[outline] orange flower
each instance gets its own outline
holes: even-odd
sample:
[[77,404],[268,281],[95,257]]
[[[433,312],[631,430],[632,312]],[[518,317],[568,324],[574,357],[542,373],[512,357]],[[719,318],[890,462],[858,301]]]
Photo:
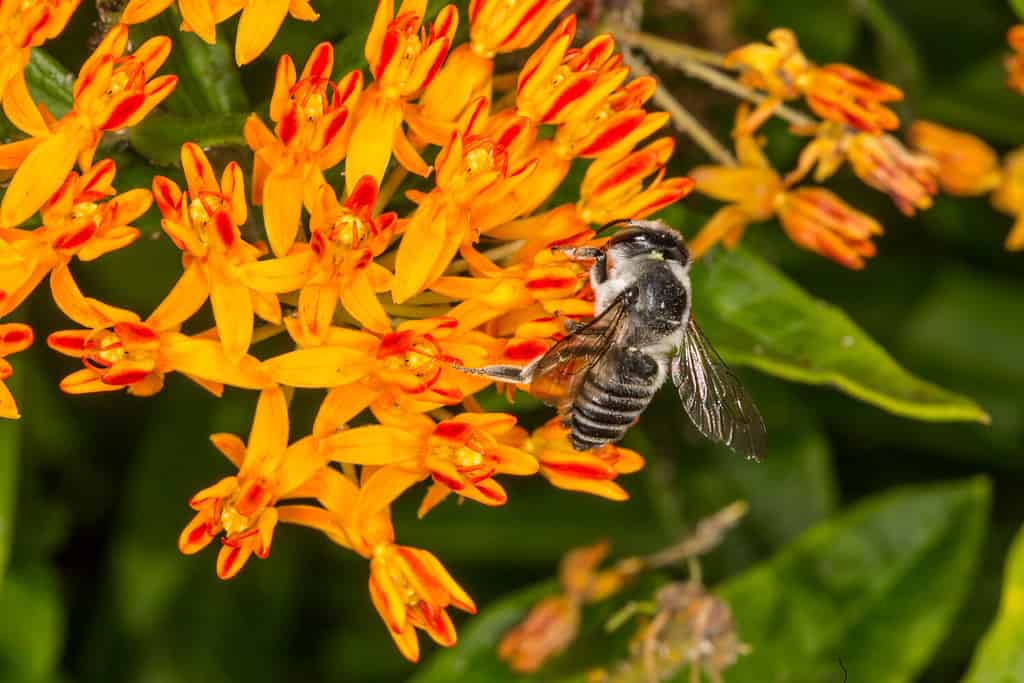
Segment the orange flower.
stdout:
[[804,187],[780,195],[777,211],[779,219],[785,232],[796,245],[824,256],[847,268],[858,270],[864,268],[864,259],[875,255],[876,249],[871,239],[883,233],[882,226],[874,219],[852,208],[831,192],[822,188],[810,188]]
[[938,179],[944,191],[956,196],[974,196],[987,193],[999,184],[1001,174],[998,155],[988,144],[976,136],[944,127],[928,121],[916,121],[909,130],[909,140],[914,147],[936,161],[938,165]]
[[800,49],[795,34],[787,29],[777,29],[768,34],[772,46],[756,43],[739,48],[726,56],[726,65],[743,69],[740,80],[746,84],[765,91],[770,95],[746,122],[740,133],[752,133],[781,102],[803,95],[809,107],[820,117],[875,135],[899,127],[899,117],[884,104],[903,99],[903,93],[893,86],[874,79],[855,68],[844,64],[815,65],[807,60]]
[[[414,409],[428,410],[444,405],[454,404],[488,384],[487,380],[469,375],[452,368],[453,363],[483,365],[494,341],[480,332],[459,332],[457,320],[450,318],[407,320],[394,331],[381,335],[339,327],[331,328],[323,345],[299,349],[267,360],[264,365],[275,381],[288,386],[308,388],[331,388],[314,428],[316,435],[330,434],[375,401],[385,405],[399,404]],[[289,329],[301,342],[299,325],[288,321]]]
[[80,0],[37,0],[30,2],[9,0],[0,4],[0,72],[0,98],[5,100],[9,84],[16,90],[25,90],[24,70],[30,58],[31,48],[40,46],[48,40],[57,37],[64,29]]
[[[439,278],[463,244],[472,244],[478,237],[474,226],[493,224],[486,218],[475,215],[508,200],[511,191],[529,179],[536,166],[535,159],[517,160],[514,149],[528,147],[536,130],[525,117],[510,116],[485,120],[484,113],[485,102],[481,99],[475,105],[475,115],[468,121],[464,131],[456,132],[435,159],[436,188],[428,194],[417,193],[412,195],[419,205],[408,221],[397,255],[392,296],[399,304],[414,296]],[[516,215],[517,208],[502,213]]]
[[623,82],[630,69],[621,65],[622,57],[616,54],[614,40],[609,34],[598,35],[580,49],[569,49],[575,36],[576,22],[575,15],[570,15],[560,23],[544,42],[530,57],[520,72],[517,86],[516,103],[519,113],[526,116],[536,123],[564,123],[578,113],[588,111],[609,97]]
[[406,136],[402,127],[406,100],[416,97],[437,74],[447,54],[458,24],[457,9],[452,5],[445,6],[427,29],[422,28],[427,0],[403,0],[396,15],[393,0],[379,0],[374,20],[365,45],[365,54],[375,81],[367,90],[359,104],[351,147],[346,162],[347,191],[351,192],[355,182],[365,175],[370,175],[380,184],[392,152],[406,169],[423,176],[429,174],[429,168]]
[[152,78],[168,56],[171,48],[171,40],[164,36],[154,37],[142,44],[130,55],[124,55],[128,40],[127,27],[120,25],[111,30],[82,67],[73,88],[74,103],[71,111],[56,122],[32,101],[26,89],[16,88],[5,97],[5,110],[14,125],[30,135],[29,139],[0,146],[0,154],[7,168],[18,168],[0,204],[0,225],[11,227],[19,225],[37,211],[60,187],[77,161],[84,172],[90,168],[95,151],[105,131],[117,130],[135,125],[174,90],[178,77],[171,75]]
[[182,167],[187,181],[187,192],[183,193],[176,183],[159,175],[153,178],[153,195],[163,216],[162,227],[183,254],[184,273],[172,295],[178,300],[176,304],[187,310],[186,319],[210,298],[218,334],[227,356],[234,363],[244,357],[252,338],[254,313],[269,322],[281,323],[280,305],[276,296],[251,289],[242,279],[241,266],[254,262],[263,251],[243,240],[237,227],[246,221],[247,209],[241,168],[234,161],[226,165],[219,184],[205,152],[193,143],[186,143],[181,150]]
[[128,224],[146,212],[153,201],[148,190],[136,189],[117,195],[112,185],[117,170],[113,160],[105,159],[81,175],[72,171],[56,193],[41,208],[42,226],[36,230],[0,229],[0,235],[9,241],[8,247],[16,256],[19,263],[3,270],[0,276],[0,289],[9,294],[0,304],[0,317],[14,310],[58,264],[67,264],[75,256],[84,261],[91,261],[107,253],[129,245],[139,237],[139,231]]
[[29,326],[18,323],[0,324],[0,418],[17,419],[20,415],[14,397],[4,382],[13,375],[13,368],[4,357],[28,348],[33,342],[33,332]]
[[1019,94],[1024,94],[1024,25],[1015,25],[1008,30],[1007,41],[1014,52],[1006,58],[1005,65],[1007,72],[1007,86]]
[[[692,255],[697,258],[719,241],[731,248],[737,244],[750,223],[764,221],[777,215],[785,232],[796,245],[820,254],[848,268],[859,269],[864,267],[864,258],[874,256],[875,248],[870,239],[882,233],[882,226],[871,217],[853,209],[830,191],[818,188],[799,188],[791,191],[772,167],[755,140],[747,134],[736,139],[738,157],[743,165],[739,167],[699,167],[690,171],[700,193],[731,203],[717,211],[688,246]],[[745,124],[746,111],[741,109],[738,118],[738,129]],[[872,137],[860,133],[857,137]]]
[[246,122],[244,131],[247,142],[256,154],[253,175],[253,204],[264,206],[263,213],[270,245],[276,255],[283,256],[289,252],[298,231],[303,204],[312,211],[318,189],[326,183],[322,172],[340,163],[347,150],[351,128],[351,114],[362,91],[362,74],[356,69],[335,83],[329,79],[333,68],[333,47],[328,43],[322,43],[314,48],[298,80],[294,64],[287,54],[278,63],[269,115],[276,124],[273,134],[254,113]]
[[1005,249],[1012,251],[1018,251],[1024,249],[1024,149],[1016,149],[1005,156],[1000,184],[993,193],[991,197],[992,206],[997,210],[1015,217],[1015,223],[1005,242]]
[[[419,646],[416,629],[424,630],[437,644],[447,647],[455,644],[457,636],[446,608],[454,607],[469,613],[476,613],[476,608],[471,598],[454,580],[436,557],[427,551],[395,544],[389,509],[385,507],[371,517],[355,520],[356,504],[361,495],[361,490],[354,481],[331,468],[325,468],[309,486],[310,492],[324,506],[287,506],[280,509],[279,520],[304,525],[323,532],[330,540],[371,560],[369,588],[372,601],[403,656],[416,663],[419,657]],[[364,487],[367,472],[374,468],[363,468]]]
[[390,288],[391,273],[372,260],[389,246],[397,216],[393,211],[374,218],[372,213],[377,197],[377,186],[371,177],[365,176],[345,202],[340,204],[331,185],[322,184],[310,219],[311,237],[309,244],[294,248],[289,256],[250,264],[243,267],[243,277],[250,286],[260,291],[280,293],[294,290],[296,282],[302,282],[298,306],[301,339],[308,345],[323,343],[330,330],[334,314],[339,300],[346,311],[370,331],[384,334],[391,331],[390,321],[376,294]]
[[908,216],[913,216],[917,210],[929,209],[933,202],[932,197],[938,193],[939,187],[938,176],[939,166],[933,159],[910,151],[891,135],[856,134],[852,136],[848,144],[847,157],[855,174],[865,183],[889,195],[900,211]]
[[470,29],[470,45],[474,51],[488,58],[493,58],[496,54],[509,52],[527,47],[537,40],[548,26],[569,4],[569,0],[472,0],[469,7]]
[[[574,449],[568,440],[569,430],[561,423],[560,418],[554,418],[533,432],[525,442],[524,449],[536,457],[540,466],[540,473],[553,485],[561,489],[583,492],[618,501],[629,499],[629,494],[614,481],[620,474],[630,474],[641,470],[645,464],[643,459],[637,452],[612,444],[608,444],[599,448],[581,452]],[[525,438],[525,434],[520,434],[519,439]]]
[[[644,218],[686,196],[693,189],[694,181],[687,177],[665,179],[665,165],[673,153],[675,144],[672,138],[665,137],[658,139],[618,160],[609,163],[603,158],[596,159],[587,169],[580,190],[579,212],[585,222],[602,224],[626,216],[635,219]],[[643,184],[652,174],[654,178],[645,188]]]
[[85,367],[65,377],[59,386],[65,393],[75,394],[127,390],[131,395],[148,396],[161,391],[166,373],[178,371],[218,396],[224,384],[257,390],[270,382],[255,358],[246,355],[237,363],[229,361],[217,340],[192,338],[177,332],[178,327],[193,311],[178,304],[184,300],[172,292],[144,322],[133,312],[84,297],[65,265],[56,267],[51,277],[51,289],[55,302],[67,316],[87,329],[58,331],[50,335],[46,341],[51,348],[63,354],[81,359]]
[[429,477],[434,481],[419,509],[420,518],[442,501],[452,492],[488,506],[503,505],[507,499],[506,491],[493,477],[499,474],[526,475],[534,474],[538,467],[536,459],[525,451],[501,442],[501,437],[515,428],[516,418],[511,415],[496,413],[464,413],[438,423],[424,415],[392,411],[375,411],[381,424],[341,431],[323,440],[323,447],[334,461],[380,467],[364,482],[354,513],[356,523],[371,517],[389,505],[411,486]]
[[179,548],[183,554],[193,554],[204,548],[223,531],[223,545],[217,556],[217,576],[222,579],[233,578],[254,552],[261,559],[268,556],[277,521],[289,521],[280,514],[287,506],[278,507],[279,502],[291,498],[309,498],[318,488],[312,480],[326,464],[326,459],[320,455],[313,437],[308,436],[289,446],[287,402],[280,388],[270,387],[261,392],[247,444],[233,434],[220,433],[210,436],[214,446],[238,468],[238,474],[227,477],[194,495],[188,504],[198,513],[179,535]]
[[876,135],[899,127],[899,118],[894,112],[886,107],[885,103],[902,100],[903,93],[893,86],[870,77],[861,71],[845,64],[831,64],[813,69],[806,77],[803,87],[808,106],[823,119],[843,123],[863,132]]
[[[316,21],[319,17],[307,0],[179,0],[178,7],[183,18],[182,30],[195,32],[205,42],[212,45],[216,42],[216,26],[242,11],[235,46],[235,58],[238,65],[244,65],[256,59],[269,45],[287,16],[303,21]],[[145,22],[167,9],[175,0],[130,0],[121,14],[121,22],[129,25]]]

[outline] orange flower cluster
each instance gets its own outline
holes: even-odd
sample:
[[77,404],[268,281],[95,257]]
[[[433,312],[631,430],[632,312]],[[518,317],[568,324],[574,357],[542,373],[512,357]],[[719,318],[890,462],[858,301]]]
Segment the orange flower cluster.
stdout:
[[[443,646],[457,640],[448,607],[472,613],[475,604],[430,552],[397,544],[390,519],[391,502],[425,481],[420,516],[454,496],[492,507],[506,503],[508,477],[541,474],[555,486],[622,501],[629,495],[615,480],[644,466],[639,453],[613,446],[577,453],[557,420],[530,433],[510,414],[482,412],[473,397],[490,382],[454,368],[506,361],[529,362],[565,334],[564,317],[589,318],[594,307],[585,269],[549,246],[601,244],[591,226],[621,217],[644,218],[688,194],[692,180],[665,176],[675,143],[668,137],[649,139],[669,118],[644,107],[656,87],[652,77],[632,78],[607,34],[576,47],[575,16],[555,22],[568,0],[476,0],[469,6],[469,43],[453,45],[460,16],[453,5],[428,19],[425,0],[380,0],[365,46],[370,81],[358,69],[335,79],[332,45],[316,45],[300,71],[289,55],[278,62],[268,118],[252,113],[243,130],[254,155],[251,171],[234,162],[216,170],[202,148],[189,141],[179,149],[184,184],[158,174],[147,188],[121,188],[114,160],[92,161],[104,135],[136,125],[174,89],[177,77],[156,75],[172,48],[168,37],[154,37],[129,52],[127,24],[145,21],[171,6],[171,0],[133,0],[79,72],[70,112],[58,120],[33,102],[19,72],[8,77],[4,110],[28,138],[0,147],[0,163],[15,172],[0,206],[0,316],[13,312],[47,276],[55,304],[79,327],[50,333],[47,345],[83,363],[59,384],[69,394],[125,390],[135,396],[153,396],[176,371],[219,396],[226,385],[261,392],[248,439],[217,433],[210,439],[231,465],[232,473],[191,497],[195,516],[178,538],[182,553],[196,553],[220,537],[217,576],[234,577],[252,556],[267,558],[279,522],[309,526],[370,561],[369,595],[404,656],[419,657],[418,629]],[[168,240],[181,252],[181,276],[148,317],[87,297],[73,277],[73,265],[128,246],[140,236],[131,223],[155,205]],[[216,24],[241,10],[236,57],[243,64],[262,51],[288,11],[302,20],[316,17],[306,2],[201,2],[178,2],[186,29],[213,43]],[[310,433],[293,440],[289,433],[288,400],[296,389],[327,389]],[[493,58],[534,45],[549,28],[507,90],[494,105]],[[32,329],[12,322],[0,327],[0,357],[22,349],[32,342]],[[406,193],[415,208],[399,213],[386,207],[408,172],[431,179]],[[562,205],[548,202],[577,161],[587,168]],[[295,349],[270,357],[254,348],[263,338],[287,333]],[[215,327],[192,332],[193,321],[208,302]],[[18,416],[11,393],[0,384],[0,415]],[[255,206],[261,209],[266,241],[247,228]],[[50,29],[16,44],[30,46],[55,33]],[[349,429],[348,423],[365,412],[374,422]],[[11,375],[11,365],[0,359],[0,380]]]

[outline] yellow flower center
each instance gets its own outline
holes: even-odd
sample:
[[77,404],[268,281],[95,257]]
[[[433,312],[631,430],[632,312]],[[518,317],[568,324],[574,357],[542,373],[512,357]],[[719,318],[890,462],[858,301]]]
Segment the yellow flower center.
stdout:
[[265,480],[260,479],[240,485],[232,495],[225,500],[220,516],[221,525],[228,536],[241,534],[255,527],[267,506],[272,502],[272,492]]

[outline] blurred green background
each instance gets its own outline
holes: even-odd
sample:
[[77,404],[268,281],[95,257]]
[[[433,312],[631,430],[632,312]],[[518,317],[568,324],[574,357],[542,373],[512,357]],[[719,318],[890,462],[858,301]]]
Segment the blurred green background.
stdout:
[[[846,337],[845,324],[815,298],[835,304],[916,376],[973,398],[992,416],[992,424],[922,421],[897,416],[831,388],[786,382],[749,369],[741,372],[767,417],[771,447],[767,463],[755,464],[707,447],[684,422],[677,400],[667,390],[628,438],[649,458],[646,470],[621,481],[634,497],[623,504],[554,489],[540,479],[509,481],[510,503],[498,509],[448,503],[418,522],[411,495],[395,511],[399,541],[434,551],[486,612],[475,620],[456,617],[463,645],[435,662],[428,646],[419,681],[507,679],[490,654],[497,633],[520,614],[529,599],[516,596],[485,613],[505,595],[553,577],[558,559],[571,548],[609,537],[618,556],[665,547],[696,519],[739,497],[751,502],[748,518],[705,563],[708,585],[721,584],[755,653],[725,680],[816,682],[862,681],[960,681],[996,615],[1009,546],[1024,516],[1024,273],[1022,257],[1001,251],[1011,219],[993,212],[984,199],[939,198],[934,209],[910,221],[844,170],[829,186],[887,227],[877,256],[862,273],[849,272],[792,246],[772,224],[751,228],[740,253],[714,253],[695,273],[697,304],[710,336],[735,365],[757,365],[758,344],[785,327],[810,347]],[[9,557],[0,588],[0,682],[43,682],[400,681],[417,671],[400,657],[367,597],[367,563],[305,529],[280,527],[269,560],[252,560],[238,578],[222,583],[214,574],[214,547],[194,558],[177,553],[176,536],[190,518],[189,495],[228,473],[227,464],[206,441],[212,431],[247,433],[256,395],[229,390],[220,402],[176,375],[158,397],[142,400],[119,394],[62,397],[55,385],[76,364],[45,349],[45,334],[67,326],[43,287],[15,317],[34,324],[36,347],[12,359],[23,420],[0,424],[0,569]],[[1004,88],[1005,30],[1017,19],[1003,0],[943,4],[925,0],[735,0],[731,2],[656,0],[645,4],[645,30],[723,50],[783,25],[795,29],[812,60],[849,62],[904,88],[903,118],[929,118],[977,133],[1004,152],[1024,142],[1024,100]],[[374,3],[319,0],[320,22],[303,26],[289,19],[270,51],[236,78],[230,60],[231,21],[216,49],[180,33],[169,68],[186,79],[166,108],[182,135],[237,145],[241,117],[268,97],[275,58],[287,50],[301,63],[319,39],[337,43],[339,73],[356,64]],[[87,294],[146,313],[158,302],[179,273],[178,253],[161,234],[155,209],[139,222],[143,240],[94,264],[73,265]],[[971,412],[970,403],[923,388],[873,356],[849,369],[851,383],[872,386],[901,413]],[[148,185],[154,162],[175,158],[177,143],[165,118],[113,147],[120,189]],[[78,68],[97,16],[94,4],[84,2],[65,35],[32,61],[37,75]],[[734,102],[672,72],[658,69],[672,91],[726,141]],[[971,681],[1024,681],[1019,629],[1011,621],[978,661]],[[664,216],[691,236],[716,207],[695,197]],[[783,170],[791,167],[801,143],[774,123],[767,128],[770,155]],[[623,656],[589,629],[573,661]],[[317,397],[306,391],[293,404],[293,437],[308,431]],[[675,171],[707,162],[693,146],[682,141]],[[818,348],[788,358],[814,381]],[[740,325],[729,316],[760,295],[769,299]],[[145,30],[170,32],[179,21],[167,13]],[[61,92],[36,93],[60,112]],[[521,416],[531,426],[549,417],[541,410]],[[600,17],[603,2],[587,2],[588,16]]]

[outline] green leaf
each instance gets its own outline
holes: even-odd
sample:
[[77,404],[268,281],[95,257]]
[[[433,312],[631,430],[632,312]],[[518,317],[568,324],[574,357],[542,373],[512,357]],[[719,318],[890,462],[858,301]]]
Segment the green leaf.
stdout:
[[12,573],[0,589],[0,650],[0,680],[24,683],[48,683],[53,680],[57,670],[64,637],[64,618],[57,576],[46,565],[39,565],[20,573]]
[[[15,506],[22,421],[0,419],[0,591],[2,591],[3,581],[14,533]],[[7,380],[9,390],[15,391],[12,380]],[[15,379],[21,376],[15,375]]]
[[717,593],[732,606],[740,636],[754,647],[728,674],[729,683],[772,683],[841,680],[838,662],[841,658],[851,680],[890,683],[914,680],[943,640],[968,589],[984,537],[990,492],[987,481],[979,478],[958,483],[919,487],[892,492],[859,504],[842,516],[813,528],[767,563],[723,585]]
[[1011,7],[1022,20],[1024,20],[1024,0],[1010,0],[1009,4]]
[[988,416],[975,402],[924,381],[909,373],[840,310],[811,296],[776,269],[742,247],[730,252],[717,252],[693,269],[695,316],[726,360],[733,364],[748,366],[785,379],[812,384],[832,385],[857,398],[899,415],[930,421],[988,421]]
[[223,114],[215,116],[197,117],[182,117],[169,114],[155,114],[149,116],[130,130],[130,140],[137,152],[156,164],[168,166],[179,163],[181,145],[192,140],[201,147],[209,147],[233,145],[244,146],[243,127],[247,114]]
[[61,117],[71,109],[73,103],[72,96],[72,88],[74,77],[62,64],[39,48],[33,48],[31,52],[31,58],[25,70],[25,77],[31,93],[38,104],[44,104],[55,117]]
[[981,643],[974,657],[964,683],[1024,683],[1024,528],[1022,528],[1012,545],[1006,567],[1001,605],[995,621]]

